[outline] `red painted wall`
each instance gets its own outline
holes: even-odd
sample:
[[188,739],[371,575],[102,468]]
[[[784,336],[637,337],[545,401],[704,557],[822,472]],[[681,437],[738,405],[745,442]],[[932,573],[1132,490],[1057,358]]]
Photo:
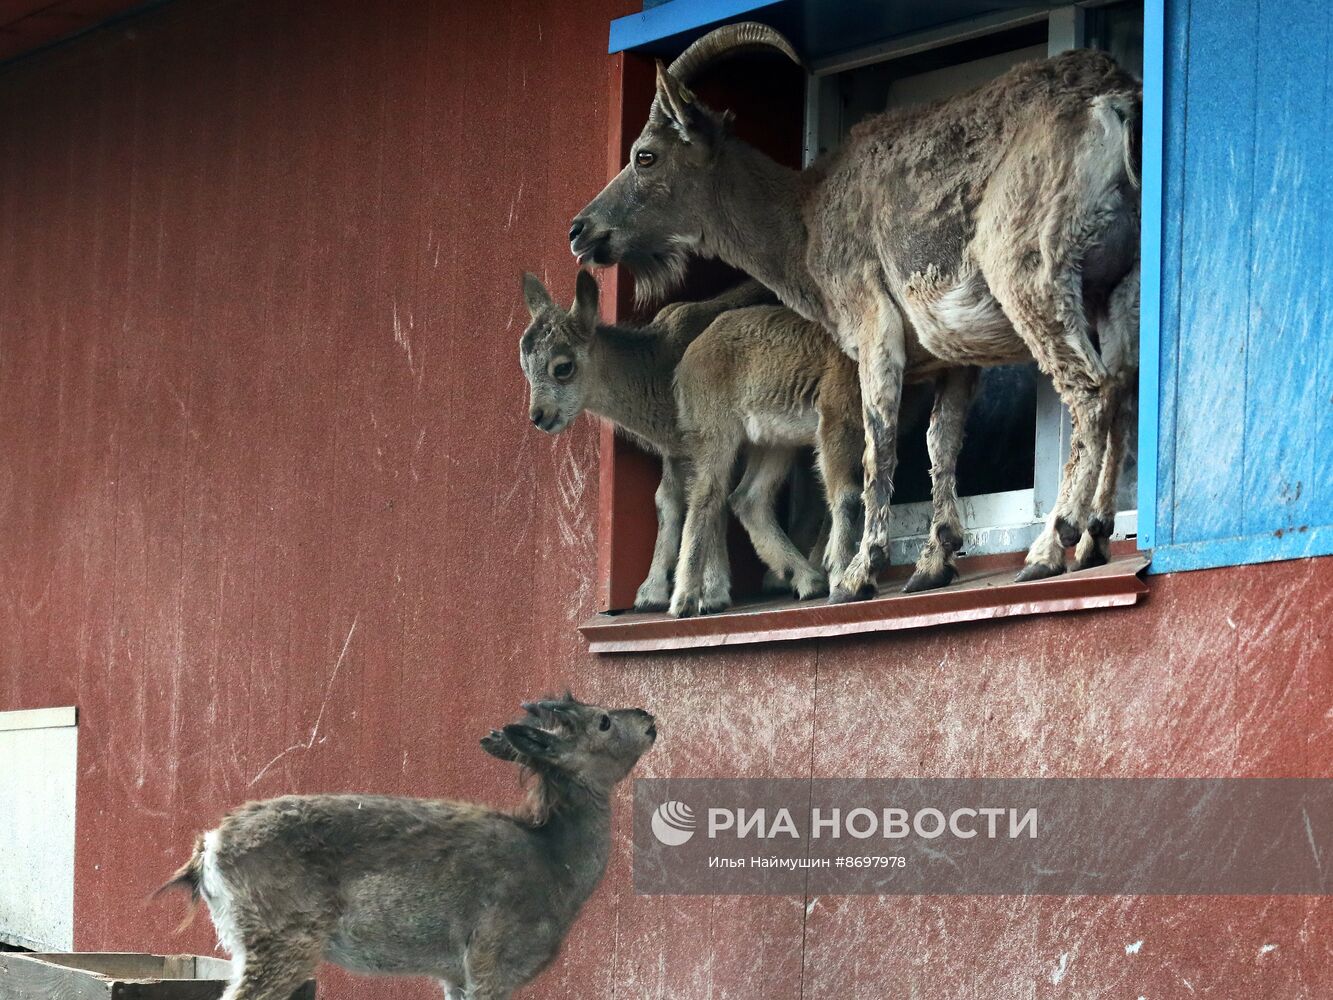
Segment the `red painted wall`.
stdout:
[[7,60],[55,43],[139,6],[143,0],[0,0],[0,60]]
[[[515,801],[516,777],[475,745],[523,696],[569,683],[585,697],[650,706],[664,734],[640,775],[1327,775],[1333,770],[1333,559],[1156,578],[1151,600],[1135,609],[983,624],[919,634],[625,659],[588,657],[573,627],[596,606],[597,429],[589,422],[553,441],[530,429],[515,346],[525,318],[516,283],[520,268],[544,270],[560,296],[573,289],[564,229],[605,176],[611,62],[604,55],[606,22],[630,4],[181,2],[140,21],[0,71],[0,667],[0,709],[76,703],[81,712],[76,938],[81,949],[211,949],[206,920],[173,938],[181,901],[143,901],[222,810],[246,798],[296,790],[357,789]],[[558,960],[528,997],[713,998],[1323,997],[1333,995],[1330,906],[1307,899],[927,898],[647,899],[630,891],[627,791],[613,868]],[[433,986],[400,981],[375,986],[377,997],[430,998]],[[329,969],[324,996],[353,997],[355,980]]]

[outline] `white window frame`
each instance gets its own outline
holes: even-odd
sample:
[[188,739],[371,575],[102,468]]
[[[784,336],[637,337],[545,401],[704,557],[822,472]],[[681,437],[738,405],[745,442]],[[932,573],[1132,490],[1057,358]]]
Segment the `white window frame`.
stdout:
[[[837,139],[840,123],[836,74],[900,58],[1019,27],[1044,22],[1048,24],[1048,54],[1053,55],[1086,45],[1085,7],[1114,1],[1058,7],[1027,7],[985,15],[838,54],[810,65],[807,77],[803,161],[806,167]],[[1024,551],[1038,535],[1056,500],[1063,468],[1069,454],[1071,434],[1070,414],[1060,401],[1049,378],[1039,375],[1037,382],[1033,488],[960,498],[960,511],[966,535],[964,550],[970,556]],[[893,504],[891,516],[891,563],[914,563],[930,526],[931,502]],[[1137,536],[1137,509],[1117,513],[1113,540]]]

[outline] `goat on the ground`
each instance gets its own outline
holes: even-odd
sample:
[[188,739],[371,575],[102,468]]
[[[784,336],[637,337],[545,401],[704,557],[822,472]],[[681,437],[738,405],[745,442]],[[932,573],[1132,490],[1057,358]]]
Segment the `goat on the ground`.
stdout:
[[183,887],[206,902],[222,945],[232,954],[233,974],[222,1000],[287,1000],[324,959],[362,973],[432,976],[442,981],[449,1000],[504,1000],[549,964],[582,906],[605,873],[611,845],[611,792],[656,740],[655,719],[643,709],[605,709],[566,697],[527,704],[525,720],[490,733],[481,744],[493,756],[520,764],[535,775],[525,810],[511,814],[461,802],[361,795],[289,796],[243,805],[197,841],[193,855],[164,887]]

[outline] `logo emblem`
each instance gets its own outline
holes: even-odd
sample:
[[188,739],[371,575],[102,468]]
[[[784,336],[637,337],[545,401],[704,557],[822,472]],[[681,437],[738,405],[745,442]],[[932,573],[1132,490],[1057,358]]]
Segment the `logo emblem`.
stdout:
[[694,833],[696,823],[692,809],[680,801],[671,800],[662,804],[654,811],[651,822],[652,832],[659,842],[667,846],[681,846],[691,839]]

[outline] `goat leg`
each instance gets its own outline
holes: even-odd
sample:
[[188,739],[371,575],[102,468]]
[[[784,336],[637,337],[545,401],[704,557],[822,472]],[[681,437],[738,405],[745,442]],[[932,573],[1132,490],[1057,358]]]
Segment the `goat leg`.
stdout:
[[830,602],[837,603],[874,597],[878,591],[877,575],[887,566],[889,552],[890,508],[897,457],[897,428],[905,363],[904,322],[897,308],[887,296],[881,294],[870,313],[876,320],[861,330],[857,339],[865,444],[863,464],[865,525],[859,550],[831,593]]
[[[1092,344],[1081,298],[1081,277],[1072,264],[1049,276],[1024,263],[1027,256],[1021,245],[995,240],[996,248],[983,263],[983,274],[1010,323],[1033,355],[1040,369],[1052,379],[1056,389],[1071,414],[1073,429],[1069,458],[1064,468],[1057,500],[1040,535],[1030,546],[1024,565],[1016,578],[1020,583],[1065,573],[1065,549],[1076,544],[1082,532],[1107,440],[1106,390],[1109,380],[1106,366]],[[1055,259],[1071,258],[1069,254],[1052,253]]]
[[673,616],[680,617],[711,613],[724,609],[729,603],[729,573],[725,548],[725,525],[727,486],[739,444],[739,438],[713,433],[687,435],[692,459],[691,481],[687,493],[687,508],[675,578],[674,589],[669,610]]
[[1138,367],[1139,293],[1139,268],[1137,263],[1112,291],[1106,315],[1098,326],[1099,343],[1104,361],[1113,379],[1113,397],[1109,417],[1110,427],[1091,513],[1075,553],[1076,567],[1080,569],[1103,564],[1109,560],[1109,540],[1114,529],[1118,483],[1132,424],[1136,413],[1135,404]]
[[302,984],[313,977],[319,959],[320,945],[313,938],[304,941],[254,942],[248,944],[243,954],[233,958],[234,964],[240,966],[238,972],[222,995],[222,1000],[289,1000]]
[[777,495],[791,468],[795,454],[795,448],[751,445],[742,480],[729,498],[729,504],[748,534],[757,554],[770,570],[788,584],[795,595],[802,600],[827,593],[827,577],[809,562],[779,525],[776,515]]
[[903,587],[904,592],[913,593],[947,586],[958,574],[954,557],[963,545],[963,529],[958,509],[956,478],[958,456],[962,446],[967,415],[979,383],[979,369],[969,366],[951,369],[938,379],[927,436],[932,488],[932,518],[928,537],[919,556],[914,573]]
[[1109,560],[1109,540],[1114,528],[1115,512],[1115,489],[1124,448],[1123,395],[1117,391],[1112,397],[1107,440],[1102,455],[1100,473],[1090,515],[1075,551],[1075,565],[1078,570],[1103,565]]
[[864,429],[858,419],[860,394],[856,368],[840,353],[836,364],[824,373],[818,402],[819,418],[816,440],[818,465],[827,499],[828,536],[822,552],[822,560],[832,585],[837,587],[857,551],[863,526],[862,475],[861,461],[865,443]]
[[641,611],[663,611],[670,603],[673,570],[679,555],[684,516],[684,477],[680,459],[664,457],[662,461],[662,475],[655,497],[657,516],[657,533],[652,560],[648,575],[638,589],[634,604],[635,609]]

